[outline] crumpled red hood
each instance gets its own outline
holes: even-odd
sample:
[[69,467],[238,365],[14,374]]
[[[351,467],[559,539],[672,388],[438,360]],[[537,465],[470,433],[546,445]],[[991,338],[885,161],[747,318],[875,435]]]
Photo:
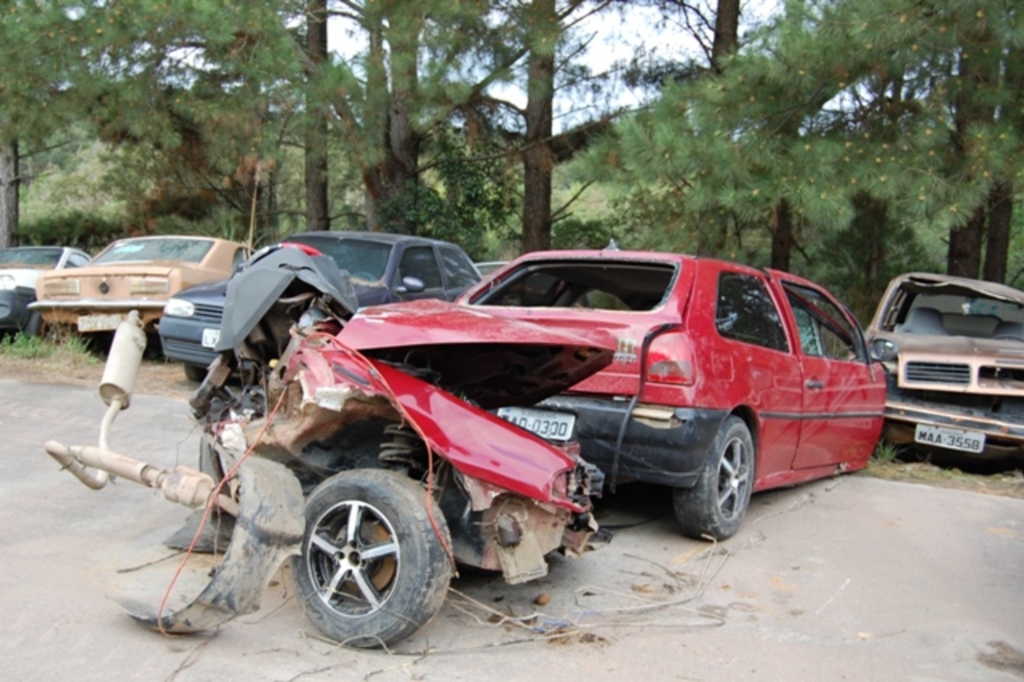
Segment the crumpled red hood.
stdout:
[[437,383],[446,390],[466,397],[485,409],[508,405],[529,405],[561,392],[611,364],[617,342],[610,333],[599,329],[569,332],[515,319],[490,314],[479,309],[436,300],[420,300],[363,309],[349,321],[338,335],[340,341],[366,355],[400,365],[413,366],[438,378]]

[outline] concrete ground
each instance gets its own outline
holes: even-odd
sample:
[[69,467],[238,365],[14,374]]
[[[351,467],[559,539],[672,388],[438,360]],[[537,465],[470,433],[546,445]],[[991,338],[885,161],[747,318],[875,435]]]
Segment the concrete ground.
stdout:
[[[675,531],[665,490],[624,491],[601,508],[600,522],[616,531],[611,544],[578,560],[554,556],[546,579],[510,587],[498,576],[463,573],[456,581],[437,619],[389,652],[350,650],[323,640],[302,614],[285,568],[266,593],[261,610],[200,636],[165,637],[136,625],[108,595],[138,583],[151,560],[169,570],[178,565],[159,544],[189,514],[151,491],[123,481],[93,492],[59,469],[41,448],[47,438],[74,444],[95,444],[104,407],[94,390],[0,380],[0,432],[3,438],[0,489],[0,655],[5,680],[502,680],[574,679],[589,680],[1007,680],[1024,678],[1024,501],[878,480],[857,474],[757,496],[738,536],[717,546],[681,538]],[[183,401],[137,395],[113,425],[110,441],[113,448],[163,466],[195,463],[197,442]],[[144,586],[158,603],[167,587],[162,581]]]

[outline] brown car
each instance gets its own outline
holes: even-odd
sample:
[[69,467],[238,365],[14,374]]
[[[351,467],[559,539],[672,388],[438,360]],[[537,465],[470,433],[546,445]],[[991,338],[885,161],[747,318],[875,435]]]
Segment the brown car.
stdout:
[[41,275],[36,282],[36,301],[29,306],[42,314],[44,325],[74,326],[80,333],[111,332],[130,310],[137,310],[147,330],[152,331],[169,297],[183,289],[203,282],[229,277],[236,265],[248,258],[246,245],[217,238],[194,236],[152,236],[117,240],[108,246],[85,267],[69,271],[52,272]]
[[874,355],[884,363],[888,377],[885,438],[894,444],[912,444],[926,452],[969,460],[1024,459],[1024,292],[1011,287],[984,281],[936,274],[910,273],[895,278],[887,288],[867,332]]

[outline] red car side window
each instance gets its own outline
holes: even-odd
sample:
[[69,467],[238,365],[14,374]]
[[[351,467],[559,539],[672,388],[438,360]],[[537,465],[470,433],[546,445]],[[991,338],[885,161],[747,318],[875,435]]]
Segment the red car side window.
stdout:
[[718,332],[724,337],[785,352],[789,349],[780,315],[763,282],[755,276],[737,272],[724,272],[719,275],[715,321]]

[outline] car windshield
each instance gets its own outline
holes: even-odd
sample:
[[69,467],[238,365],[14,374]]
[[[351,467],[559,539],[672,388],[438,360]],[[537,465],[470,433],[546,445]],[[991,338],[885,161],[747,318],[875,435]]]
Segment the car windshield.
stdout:
[[59,262],[62,252],[60,248],[13,248],[0,250],[0,266],[11,266],[15,265],[35,267],[42,266],[55,266]]
[[528,262],[472,302],[478,305],[579,308],[626,311],[647,311],[659,307],[665,298],[676,272],[676,265],[668,263],[603,260],[581,261],[564,260],[545,262]]
[[[969,295],[956,293],[920,294],[912,298],[906,314],[897,329],[905,333],[934,333],[985,338],[999,335],[997,328],[1004,328],[1008,325],[1024,326],[1024,306],[1017,302],[989,298],[972,291]],[[935,332],[926,328],[926,322],[929,318],[934,320]]]
[[393,246],[385,243],[348,238],[320,237],[304,235],[287,240],[313,246],[321,252],[333,258],[341,270],[345,270],[353,278],[368,281],[377,281],[384,277]]
[[108,247],[89,264],[98,265],[116,263],[169,260],[196,263],[200,263],[213,246],[213,241],[206,239],[173,237],[128,239],[115,242]]

